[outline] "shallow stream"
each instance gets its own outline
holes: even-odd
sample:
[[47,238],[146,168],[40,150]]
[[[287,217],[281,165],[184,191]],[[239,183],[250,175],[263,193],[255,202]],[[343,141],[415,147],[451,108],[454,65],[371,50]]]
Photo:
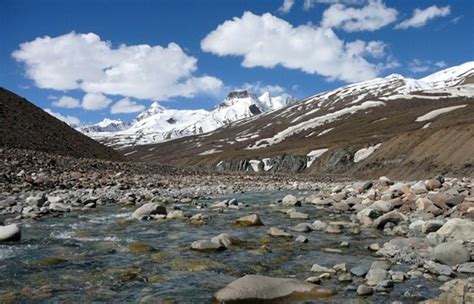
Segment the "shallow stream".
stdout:
[[[227,209],[223,214],[209,209],[199,210],[191,204],[180,205],[182,209],[194,213],[209,213],[213,219],[204,225],[192,225],[189,220],[169,220],[142,222],[127,220],[135,208],[123,207],[117,205],[103,206],[87,212],[72,212],[59,217],[48,217],[22,225],[22,242],[0,246],[0,302],[16,301],[75,302],[135,302],[208,303],[216,291],[235,279],[247,274],[258,274],[277,277],[294,277],[301,279],[316,275],[309,270],[314,263],[330,267],[339,263],[347,263],[348,269],[361,264],[370,264],[377,257],[365,248],[372,243],[382,244],[389,239],[376,229],[362,229],[362,234],[330,234],[314,231],[307,233],[291,232],[295,236],[303,234],[309,239],[308,243],[297,243],[292,239],[270,238],[266,232],[269,226],[275,226],[287,229],[305,220],[292,219],[268,205],[288,193],[279,192],[266,193],[247,193],[230,196],[248,205],[237,210]],[[358,298],[354,290],[345,290],[348,284],[356,286],[363,283],[363,278],[354,278],[352,283],[339,282],[336,275],[331,279],[322,281],[321,286],[335,290],[338,294],[324,301],[339,303],[354,299],[354,303],[389,302],[397,300],[407,303],[412,303],[421,298],[409,298],[402,296],[407,290],[422,297],[431,297],[438,294],[439,282],[413,279],[397,284],[390,293],[374,295],[368,298]],[[224,232],[237,236],[246,241],[242,246],[233,247],[219,253],[203,253],[190,250],[190,245],[194,240],[207,239]],[[348,220],[342,215],[333,214],[304,205],[297,210],[310,214],[309,224],[316,220]],[[253,213],[259,213],[265,225],[257,227],[237,227],[232,224],[236,218]],[[393,265],[392,270],[409,270],[407,265]],[[328,253],[326,248],[340,249],[341,253]],[[339,246],[342,241],[349,241],[347,249]],[[267,245],[271,252],[261,250],[261,245]]]

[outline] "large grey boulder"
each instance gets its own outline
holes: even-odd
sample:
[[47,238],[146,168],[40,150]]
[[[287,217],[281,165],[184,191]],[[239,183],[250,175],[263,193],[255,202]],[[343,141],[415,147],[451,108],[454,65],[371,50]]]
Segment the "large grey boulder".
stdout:
[[19,228],[16,224],[12,224],[10,225],[4,226],[0,226],[0,242],[19,241],[21,238],[21,232]]
[[332,295],[331,291],[327,290],[306,282],[299,281],[295,279],[279,278],[275,278],[257,275],[247,275],[232,282],[217,292],[214,296],[215,302],[222,303],[254,303],[264,301],[269,301],[289,302],[293,300],[307,300],[328,297]]
[[371,268],[367,274],[366,276],[367,282],[368,285],[373,286],[374,286],[388,278],[388,271],[384,269],[380,268]]
[[292,236],[291,234],[282,229],[275,227],[270,227],[268,231],[267,232],[270,236],[277,237],[282,237],[291,238]]
[[155,215],[167,215],[166,208],[162,206],[157,203],[146,203],[134,211],[132,215],[132,218],[139,220],[149,219],[151,217]]
[[470,261],[470,254],[468,250],[461,244],[456,242],[449,242],[445,243],[442,243],[436,246],[433,251],[433,256],[434,260],[438,261],[444,264],[453,266],[459,264],[465,263]]
[[258,214],[251,214],[240,218],[235,221],[235,224],[242,226],[257,226],[264,225],[260,218]]
[[301,201],[300,201],[294,196],[290,194],[290,195],[285,196],[282,200],[282,204],[286,206],[301,206]]
[[474,303],[474,277],[466,279],[456,279],[446,282],[443,286],[439,288],[443,292],[436,298],[427,300],[420,303],[427,304],[459,304]]
[[459,272],[464,273],[468,273],[474,275],[474,262],[470,262],[462,264],[457,268],[458,273]]
[[402,221],[406,221],[407,217],[401,213],[397,211],[391,211],[377,218],[373,223],[374,227],[381,229],[385,226],[385,224],[389,222],[395,224],[395,225]]
[[211,241],[212,242],[220,244],[228,248],[233,245],[235,245],[243,241],[238,238],[238,237],[233,236],[226,233],[222,233],[212,238]]
[[440,229],[435,232],[447,239],[451,238],[452,239],[466,241],[474,241],[474,221],[467,219],[454,218],[448,220]]
[[313,230],[313,226],[309,223],[300,223],[291,228],[292,231],[301,232],[309,232]]
[[200,240],[193,242],[191,245],[191,249],[197,251],[205,252],[209,252],[222,251],[226,249],[226,247],[220,243],[208,240]]

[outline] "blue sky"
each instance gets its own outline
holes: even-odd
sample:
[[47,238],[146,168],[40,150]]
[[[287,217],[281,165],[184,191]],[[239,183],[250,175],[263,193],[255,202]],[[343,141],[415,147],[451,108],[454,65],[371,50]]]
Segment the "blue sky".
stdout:
[[395,73],[418,78],[445,67],[459,64],[474,59],[474,1],[466,0],[449,1],[313,0],[245,1],[241,0],[165,1],[118,1],[2,0],[0,6],[0,85],[30,100],[39,106],[64,116],[74,117],[82,123],[96,122],[106,117],[130,119],[153,100],[158,100],[166,106],[174,108],[211,108],[223,98],[229,89],[250,88],[258,93],[268,88],[276,94],[283,92],[301,98],[352,82]]

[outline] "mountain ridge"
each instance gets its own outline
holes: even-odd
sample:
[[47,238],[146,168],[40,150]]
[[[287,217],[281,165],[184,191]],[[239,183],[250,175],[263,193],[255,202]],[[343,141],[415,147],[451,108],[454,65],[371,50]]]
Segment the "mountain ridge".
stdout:
[[230,92],[224,100],[210,111],[201,109],[193,110],[183,110],[169,109],[154,101],[149,108],[138,114],[128,126],[129,127],[123,129],[111,128],[107,126],[102,127],[97,124],[80,127],[78,130],[98,141],[108,145],[119,149],[125,147],[158,142],[176,138],[209,132],[244,118],[248,118],[266,112],[276,110],[295,101],[291,96],[285,94],[280,96],[272,97],[270,93],[262,94],[262,100],[254,94],[245,90]]
[[[474,74],[474,62],[468,62],[460,66],[447,69],[448,73],[437,72],[435,86],[428,82],[394,75],[354,84],[350,84],[334,90],[317,94],[282,109],[239,121],[209,133],[141,147],[130,147],[125,151],[134,151],[133,158],[142,160],[186,166],[203,166],[221,170],[266,171],[273,172],[300,172],[312,174],[351,174],[368,177],[374,165],[382,172],[398,174],[399,178],[421,176],[438,171],[461,171],[466,169],[471,175],[474,167],[474,127],[474,86],[471,81]],[[426,142],[441,150],[436,141],[444,142],[462,152],[431,151],[427,154],[416,146],[427,147]],[[455,138],[450,128],[459,128],[461,133]],[[414,155],[403,149],[403,145],[413,147]],[[326,151],[315,159],[313,152],[322,150]],[[425,166],[434,158],[440,163]],[[420,172],[413,172],[415,168],[420,168]],[[357,152],[364,158],[355,157]],[[444,137],[438,139],[433,134]],[[383,155],[391,155],[389,160]],[[420,117],[429,117],[421,121]],[[452,158],[449,154],[457,156]]]

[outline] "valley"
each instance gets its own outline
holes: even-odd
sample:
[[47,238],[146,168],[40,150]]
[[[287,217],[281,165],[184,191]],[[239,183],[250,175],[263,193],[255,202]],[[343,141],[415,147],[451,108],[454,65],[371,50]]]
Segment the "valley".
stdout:
[[[93,66],[79,73],[79,80],[55,73],[70,63],[59,59],[43,81],[34,82],[38,88],[57,81],[62,91],[85,91],[82,101],[70,96],[45,96],[46,103],[64,109],[64,115],[40,106],[5,88],[0,89],[0,303],[392,303],[457,304],[474,302],[474,60],[450,68],[438,61],[439,71],[417,79],[396,74],[350,83],[297,100],[279,86],[263,86],[277,92],[263,91],[260,82],[248,89],[232,90],[211,109],[174,109],[161,102],[177,96],[194,97],[216,85],[221,89],[221,80],[211,76],[190,76],[196,70],[194,57],[187,58],[180,47],[172,42],[166,48],[143,45],[116,47],[92,33],[78,36],[87,45],[100,44],[96,51],[83,55],[80,46],[73,50],[88,59],[72,66],[79,69],[93,57]],[[381,43],[356,41],[343,47],[352,57],[366,51],[376,58]],[[47,55],[58,53],[69,43],[49,47],[57,38],[44,37],[22,46],[24,53],[45,40],[48,45]],[[163,75],[173,76],[180,59],[186,66],[185,73],[155,89]],[[112,97],[125,96],[110,107],[110,114],[128,114],[132,120],[106,118]],[[69,113],[84,113],[102,120],[97,123],[85,124]],[[114,86],[114,81],[138,81],[147,82],[144,88],[136,91],[131,84]],[[153,68],[164,62],[166,67],[157,72],[140,60],[151,55]],[[43,72],[34,60],[27,75],[32,78]],[[217,32],[241,19],[234,19],[219,26]],[[62,38],[72,42],[78,35],[73,32]],[[256,59],[252,57],[242,64],[247,68]],[[311,24],[302,27],[305,32],[315,30]],[[245,18],[260,18],[247,11]],[[29,57],[20,51],[15,58]],[[174,59],[158,60],[164,54]],[[268,13],[262,18],[276,21]],[[335,35],[327,28],[324,35]],[[95,116],[85,111],[100,111]],[[151,101],[147,108],[140,102]]]

